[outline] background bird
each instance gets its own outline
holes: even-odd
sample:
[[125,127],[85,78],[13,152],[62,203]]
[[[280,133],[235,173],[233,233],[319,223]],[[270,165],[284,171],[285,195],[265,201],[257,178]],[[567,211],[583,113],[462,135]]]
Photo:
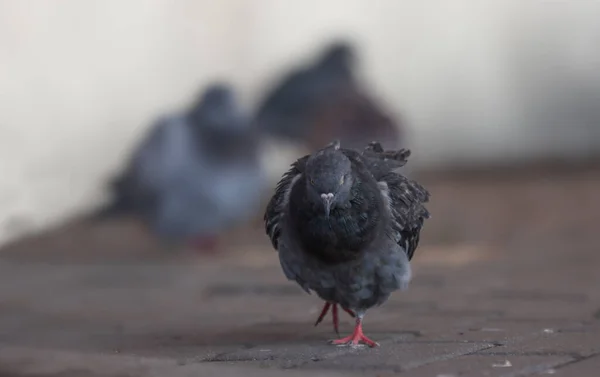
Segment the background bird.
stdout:
[[362,333],[362,320],[367,310],[385,302],[393,291],[407,288],[411,277],[410,262],[419,243],[420,231],[429,214],[424,205],[429,199],[429,193],[417,183],[393,171],[405,164],[410,154],[408,150],[384,151],[380,143],[371,143],[362,153],[341,147],[337,140],[319,152],[299,158],[282,178],[265,212],[265,229],[279,255],[282,268],[287,278],[296,282],[307,292],[315,291],[326,303],[318,322],[331,305],[334,310],[334,325],[337,331],[337,304],[357,317],[355,328],[351,336],[331,341],[335,344],[349,344],[355,346],[362,342],[372,347],[378,345]]
[[341,144],[350,149],[359,149],[363,147],[365,140],[379,140],[385,149],[396,149],[401,147],[404,140],[402,124],[398,118],[390,115],[363,89],[355,86],[344,93],[330,100],[316,111],[312,121],[313,130],[309,143],[311,150],[315,150],[329,141],[335,139],[339,140]]
[[97,219],[127,213],[139,215],[159,237],[169,242],[192,239],[199,248],[212,248],[221,232],[238,223],[248,220],[259,211],[261,195],[266,183],[265,176],[259,160],[259,145],[257,136],[249,121],[240,111],[232,88],[224,84],[214,84],[207,89],[190,109],[182,114],[169,115],[159,119],[133,154],[125,171],[112,182],[113,201],[95,215]]
[[258,108],[254,121],[263,132],[274,137],[304,145],[311,151],[318,149],[330,140],[335,139],[352,148],[357,148],[366,140],[381,140],[387,148],[399,148],[401,143],[400,124],[378,104],[356,77],[355,68],[357,64],[355,48],[347,42],[336,42],[327,47],[318,60],[310,66],[297,69],[285,76],[265,98]]
[[298,68],[283,77],[267,95],[259,106],[255,117],[255,121],[262,131],[279,138],[297,142],[303,142],[307,140],[312,130],[307,126],[319,107],[330,99],[340,95],[354,85],[353,69],[354,61],[354,50],[348,43],[338,42],[328,47],[317,61],[310,66]]

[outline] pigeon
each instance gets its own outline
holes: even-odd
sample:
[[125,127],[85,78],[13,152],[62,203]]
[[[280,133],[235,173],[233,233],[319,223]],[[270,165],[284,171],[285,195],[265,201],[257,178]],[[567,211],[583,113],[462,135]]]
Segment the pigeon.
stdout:
[[248,119],[239,110],[233,90],[228,85],[219,83],[209,86],[190,109],[182,114],[175,114],[162,117],[153,125],[150,132],[133,154],[125,171],[113,181],[112,188],[115,200],[96,214],[97,219],[125,213],[139,215],[160,238],[169,242],[193,239],[198,247],[213,249],[219,234],[229,227],[249,219],[260,211],[260,200],[266,185],[266,176],[259,159],[259,141]]
[[386,149],[399,149],[406,138],[402,135],[403,125],[397,117],[393,117],[384,110],[365,90],[356,87],[346,91],[343,95],[332,99],[318,109],[315,115],[312,125],[313,130],[309,144],[312,150],[318,149],[318,146],[325,144],[327,140],[338,139],[346,148],[353,149],[361,148],[366,140],[380,140],[382,145]]
[[320,106],[331,99],[341,95],[355,85],[353,73],[354,57],[354,48],[347,42],[335,42],[328,47],[313,65],[296,69],[283,78],[262,101],[258,108],[254,121],[263,132],[289,141],[303,143],[310,137],[311,129],[307,126]]
[[258,128],[265,134],[303,145],[312,151],[318,149],[329,140],[338,139],[342,144],[351,149],[360,148],[365,140],[380,140],[385,148],[395,149],[400,147],[403,138],[401,134],[402,125],[382,108],[355,76],[356,54],[355,48],[349,42],[339,41],[329,46],[312,66],[301,68],[291,72],[268,94],[257,110],[254,121]]
[[409,150],[384,150],[379,142],[372,142],[361,152],[340,147],[340,140],[335,140],[323,149],[296,160],[280,180],[266,209],[264,217],[265,229],[273,246],[278,252],[280,263],[285,276],[298,284],[308,293],[314,292],[326,302],[317,324],[329,308],[333,306],[334,327],[337,333],[337,305],[356,318],[352,335],[330,342],[337,345],[361,346],[365,344],[374,347],[380,345],[363,334],[362,322],[368,309],[383,304],[395,290],[406,290],[411,279],[410,262],[418,246],[422,227],[430,215],[425,206],[430,196],[426,188],[394,171],[405,165],[410,154]]

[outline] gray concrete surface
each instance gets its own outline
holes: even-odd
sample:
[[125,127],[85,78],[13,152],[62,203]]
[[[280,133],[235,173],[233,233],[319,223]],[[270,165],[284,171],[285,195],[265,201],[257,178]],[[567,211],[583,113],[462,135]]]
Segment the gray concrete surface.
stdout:
[[[134,223],[124,222],[92,227],[76,224],[5,247],[0,254],[0,376],[31,377],[120,376],[362,376],[530,376],[551,374],[577,377],[596,376],[600,360],[600,281],[597,225],[600,207],[596,197],[600,184],[599,171],[561,175],[528,175],[490,179],[466,177],[426,180],[435,198],[430,208],[434,216],[423,238],[423,245],[415,257],[415,277],[409,292],[394,295],[387,304],[368,313],[364,331],[382,344],[380,348],[356,350],[328,345],[326,341],[335,335],[328,320],[313,328],[321,302],[284,279],[276,257],[259,225],[239,230],[227,239],[220,254],[209,255],[159,250]],[[350,332],[352,321],[343,315],[341,332]]]

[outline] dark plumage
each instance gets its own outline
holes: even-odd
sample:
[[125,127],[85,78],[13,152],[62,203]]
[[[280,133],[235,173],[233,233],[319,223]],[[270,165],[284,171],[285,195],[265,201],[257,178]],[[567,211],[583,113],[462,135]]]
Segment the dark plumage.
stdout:
[[419,243],[419,235],[425,219],[429,218],[429,213],[424,206],[430,195],[422,186],[393,171],[405,164],[410,154],[409,150],[385,151],[378,142],[371,143],[362,153],[353,150],[340,148],[339,142],[335,142],[311,156],[304,156],[295,162],[279,183],[264,216],[266,231],[279,255],[282,268],[287,278],[295,281],[307,292],[314,291],[327,303],[317,323],[321,320],[328,308],[333,304],[334,324],[337,331],[337,303],[346,310],[356,314],[357,321],[354,333],[348,337],[333,342],[337,344],[348,343],[356,345],[360,342],[377,345],[362,334],[362,318],[369,308],[384,303],[395,290],[406,289],[411,278],[410,262]]
[[318,149],[330,140],[337,139],[349,149],[361,148],[365,140],[380,140],[386,148],[395,149],[401,147],[401,125],[382,108],[355,76],[356,54],[354,47],[345,42],[338,42],[329,46],[318,60],[312,65],[294,70],[282,79],[270,92],[259,106],[254,121],[261,131],[272,136],[304,145],[312,151]]
[[349,44],[340,42],[331,45],[313,65],[296,69],[281,79],[259,105],[255,120],[259,128],[264,132],[288,140],[305,142],[309,138],[312,131],[309,125],[320,106],[332,99],[341,95],[355,85],[353,76],[354,54],[353,49]]
[[316,150],[330,140],[337,139],[348,149],[358,149],[363,147],[365,140],[380,140],[385,149],[396,149],[401,147],[403,142],[403,125],[400,119],[393,117],[363,89],[355,87],[345,91],[342,95],[332,98],[317,110],[313,118],[311,127],[312,129],[311,138],[308,143],[312,150]]
[[259,160],[258,139],[247,118],[239,111],[233,90],[225,85],[217,84],[209,87],[187,112],[163,117],[154,124],[149,133],[134,152],[124,172],[113,181],[114,201],[97,213],[96,218],[103,218],[120,214],[134,214],[140,216],[160,238],[171,241],[206,238],[211,241],[223,230],[241,221],[247,220],[256,214],[266,178]]

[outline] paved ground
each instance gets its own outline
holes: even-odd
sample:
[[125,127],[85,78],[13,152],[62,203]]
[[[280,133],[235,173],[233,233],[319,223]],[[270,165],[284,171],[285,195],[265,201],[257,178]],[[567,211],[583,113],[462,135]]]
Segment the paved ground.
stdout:
[[[424,235],[423,245],[415,257],[415,278],[409,292],[395,295],[387,304],[368,313],[365,331],[382,344],[378,349],[355,350],[327,345],[326,340],[334,336],[329,322],[312,327],[321,302],[285,280],[260,228],[240,230],[227,239],[219,255],[203,256],[158,250],[133,224],[122,223],[91,227],[79,224],[9,246],[0,252],[0,376],[26,377],[157,376],[410,376],[529,376],[549,374],[580,377],[596,376],[600,367],[600,263],[598,227],[600,223],[600,172],[589,171],[551,176],[539,173],[489,178],[462,176],[426,180],[435,200],[430,207],[434,216]],[[351,320],[344,316],[342,332],[351,331]]]

